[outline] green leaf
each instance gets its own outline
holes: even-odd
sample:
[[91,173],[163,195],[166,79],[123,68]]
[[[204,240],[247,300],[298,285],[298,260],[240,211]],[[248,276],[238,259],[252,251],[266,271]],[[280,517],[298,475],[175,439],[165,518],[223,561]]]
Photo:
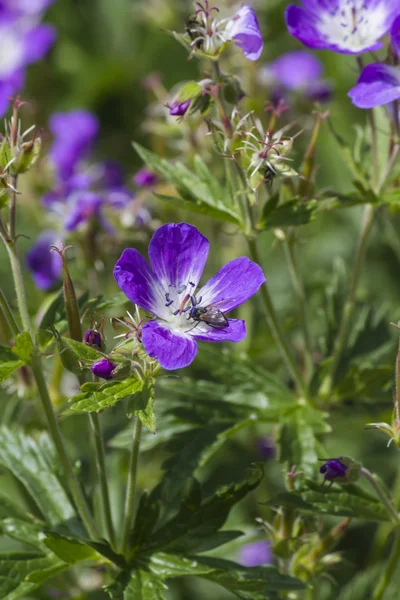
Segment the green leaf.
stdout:
[[0,344],[0,382],[4,381],[8,377],[17,369],[23,366],[24,362],[18,358],[11,348]]
[[0,430],[0,464],[10,470],[13,474],[25,487],[40,509],[46,521],[52,525],[57,525],[75,517],[75,511],[59,480],[54,471],[49,450],[55,452],[47,434],[42,434],[37,441],[18,430],[12,431],[3,426]]
[[43,542],[53,553],[66,563],[71,564],[87,560],[95,560],[99,562],[108,562],[93,548],[89,546],[82,541],[76,538],[68,537],[52,532],[46,532]]
[[209,557],[192,556],[184,557],[169,554],[159,553],[152,556],[150,563],[150,567],[158,576],[166,579],[173,577],[188,575],[201,577],[222,586],[243,600],[268,600],[268,594],[278,591],[289,591],[305,589],[304,583],[287,575],[281,575],[273,566],[245,568],[231,561]]
[[[138,407],[134,412],[135,416],[140,419],[141,423],[153,434],[157,433],[156,432],[156,420],[154,412],[154,404],[155,398],[154,383],[152,382],[146,381],[144,385],[145,387],[139,392],[138,396],[140,396],[139,402],[141,403]],[[142,409],[143,403],[144,407]]]
[[129,378],[123,381],[111,381],[99,384],[95,389],[92,383],[88,389],[82,386],[85,391],[71,398],[70,401],[73,404],[62,414],[65,416],[73,414],[79,414],[97,412],[104,410],[113,406],[118,402],[136,394],[142,389],[143,383],[136,378]]
[[63,315],[64,309],[64,299],[63,290],[61,289],[53,298],[50,303],[45,310],[44,315],[42,308],[39,314],[43,314],[40,321],[39,324],[39,329],[46,329],[52,327],[56,323],[60,321]]
[[330,431],[330,427],[325,421],[326,414],[309,406],[297,406],[294,410],[289,410],[282,420],[279,442],[280,452],[280,461],[285,462],[289,470],[294,465],[310,476],[314,473],[318,461],[320,445],[316,436]]
[[171,162],[160,157],[139,145],[134,143],[134,147],[144,162],[163,178],[175,186],[181,198],[173,196],[157,195],[156,196],[178,206],[230,222],[240,224],[240,217],[234,210],[234,201],[226,192],[225,188],[221,186],[219,182],[199,157],[194,158],[194,170],[189,169],[179,161]]
[[50,553],[48,555],[35,552],[11,552],[0,554],[0,597],[4,600],[16,600],[31,593],[36,587],[46,579],[58,573],[69,566]]
[[191,551],[199,547],[204,548],[209,538],[214,535],[225,522],[232,507],[259,484],[263,475],[263,470],[261,464],[257,464],[249,470],[245,479],[238,483],[223,487],[217,490],[213,496],[202,501],[201,488],[197,481],[193,480],[176,516],[160,528],[152,533],[148,548],[155,549],[168,549],[168,551],[180,552]]
[[195,81],[189,81],[181,87],[175,99],[179,102],[185,102],[193,99],[200,95],[203,89],[201,85]]
[[283,492],[270,499],[266,504],[276,506],[286,506],[297,509],[301,512],[308,514],[327,514],[337,516],[348,516],[376,521],[388,521],[389,519],[387,512],[380,502],[374,499],[367,499],[355,493],[351,493],[344,487],[337,488],[333,487],[329,489],[320,487],[320,488],[306,490],[299,492]]
[[33,345],[31,337],[29,332],[25,331],[24,333],[18,334],[15,341],[15,345],[12,349],[13,353],[17,355],[19,359],[26,363],[30,363],[32,356],[33,349]]
[[312,200],[305,203],[298,199],[294,199],[276,208],[273,210],[268,204],[263,208],[267,210],[267,215],[258,226],[265,229],[304,225],[315,219],[318,208],[318,200]]
[[89,361],[98,360],[103,358],[103,354],[99,351],[85,343],[80,342],[64,336],[63,341],[74,353],[78,358],[85,361]]
[[129,573],[122,573],[114,583],[105,588],[112,600],[165,600],[164,592],[167,588],[161,579],[151,572],[143,570],[136,569]]
[[21,520],[30,520],[26,513],[26,511],[11,499],[0,493],[0,519],[8,517],[12,517],[17,518]]

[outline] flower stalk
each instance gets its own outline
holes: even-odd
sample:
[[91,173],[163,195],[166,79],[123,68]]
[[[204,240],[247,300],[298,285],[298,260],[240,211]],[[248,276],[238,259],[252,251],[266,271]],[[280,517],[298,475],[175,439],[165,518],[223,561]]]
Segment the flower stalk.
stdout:
[[139,417],[135,417],[133,430],[131,452],[130,456],[128,476],[124,515],[124,523],[121,548],[121,552],[124,556],[129,550],[129,538],[133,521],[134,509],[134,502],[137,483],[138,461],[142,428],[142,424]]

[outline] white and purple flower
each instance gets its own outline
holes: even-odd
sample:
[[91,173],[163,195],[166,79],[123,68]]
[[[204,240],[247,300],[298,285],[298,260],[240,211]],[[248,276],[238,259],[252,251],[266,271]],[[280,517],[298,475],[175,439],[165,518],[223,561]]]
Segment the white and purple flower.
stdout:
[[49,25],[39,23],[41,13],[50,2],[42,0],[33,0],[31,8],[29,0],[0,0],[0,117],[5,113],[9,105],[9,97],[20,91],[24,83],[25,67],[42,59],[52,46],[56,36],[54,28]]
[[228,263],[200,289],[196,291],[208,256],[209,242],[194,226],[185,223],[175,224],[171,223],[161,226],[154,234],[149,245],[149,256],[151,267],[136,249],[130,248],[125,250],[115,266],[114,275],[118,285],[130,300],[157,317],[143,326],[142,337],[144,348],[150,356],[157,359],[163,368],[170,370],[186,367],[194,360],[197,352],[197,340],[216,342],[226,341],[239,342],[246,336],[245,321],[227,318],[225,314],[233,310],[252,296],[266,280],[260,267],[246,257],[236,258]]
[[[400,99],[400,66],[387,65],[383,63],[374,63],[366,66],[363,70],[359,78],[356,86],[348,93],[354,105],[360,108],[367,109],[386,104]],[[391,29],[391,44],[400,61],[400,15],[394,22]]]
[[325,49],[348,54],[356,54],[381,48],[383,44],[378,40],[389,31],[394,20],[400,13],[400,3],[396,0],[303,0],[303,8],[292,4],[288,6],[285,12],[286,23],[290,33],[303,42],[306,46],[317,49]]
[[208,0],[201,2],[195,2],[196,8],[196,18],[191,20],[188,27],[188,32],[191,38],[191,46],[193,50],[199,50],[212,58],[218,58],[220,53],[224,50],[227,44],[232,41],[240,47],[246,59],[256,61],[260,57],[263,47],[263,40],[257,17],[253,8],[248,5],[244,5],[231,17],[219,19],[214,16],[213,12],[219,13],[219,8],[209,6]]

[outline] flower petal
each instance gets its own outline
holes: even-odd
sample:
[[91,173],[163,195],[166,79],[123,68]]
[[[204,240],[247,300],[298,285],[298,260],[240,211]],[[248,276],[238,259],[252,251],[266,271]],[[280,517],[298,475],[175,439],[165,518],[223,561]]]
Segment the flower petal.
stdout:
[[202,306],[218,303],[218,309],[224,313],[232,310],[244,302],[257,292],[259,288],[266,280],[263,272],[259,265],[258,265],[246,257],[241,257],[233,260],[228,263],[198,291],[196,295],[201,301]]
[[26,263],[38,288],[46,290],[51,288],[56,283],[60,280],[62,269],[62,259],[58,253],[50,250],[50,245],[56,245],[59,241],[59,233],[51,231],[46,231],[42,233],[28,253],[26,257]]
[[56,31],[52,26],[45,24],[39,25],[30,30],[26,35],[25,40],[25,59],[28,64],[41,60],[47,53],[55,42],[56,36]]
[[72,231],[76,230],[78,226],[95,216],[99,216],[100,209],[104,201],[102,197],[95,193],[88,191],[83,191],[72,195],[68,200],[67,207],[68,213],[64,223],[64,228],[68,231]]
[[320,32],[318,29],[318,22],[314,15],[302,8],[295,5],[289,5],[285,11],[285,16],[286,24],[290,34],[297,38],[309,47],[318,49],[327,47],[326,40],[322,37]]
[[241,48],[245,57],[251,61],[257,61],[261,54],[263,47],[263,40],[256,14],[253,8],[248,5],[244,5],[236,13],[229,22],[224,33],[228,38],[233,39],[236,44]]
[[179,369],[188,366],[194,359],[197,353],[197,344],[195,340],[189,336],[177,335],[166,328],[160,323],[156,321],[151,321],[146,323],[142,330],[142,338],[144,347],[146,351],[152,358],[156,358],[164,369],[169,370]]
[[195,339],[204,341],[215,342],[223,342],[225,341],[238,342],[244,339],[246,335],[246,328],[245,321],[234,319],[228,319],[228,326],[224,329],[217,329],[202,323],[197,327],[193,328],[191,334]]
[[174,224],[170,223],[162,226],[156,230],[149,244],[149,258],[154,272],[167,292],[170,286],[188,286],[191,281],[193,290],[197,287],[207,259],[209,247],[209,243],[206,237],[202,235],[196,227],[185,223]]
[[119,287],[132,302],[153,314],[156,303],[158,284],[153,272],[144,258],[136,249],[128,248],[123,252],[114,269],[114,276]]
[[391,44],[397,55],[400,60],[400,14],[395,20],[392,26],[391,31]]
[[359,78],[357,85],[348,92],[348,96],[351,98],[354,105],[360,108],[371,108],[385,104],[400,98],[400,68],[379,63],[375,63],[366,66],[363,70]]
[[295,50],[283,54],[270,64],[266,68],[275,82],[280,84],[286,89],[291,90],[295,90],[303,88],[307,88],[319,80],[323,73],[323,66],[319,59],[310,52],[303,50]]

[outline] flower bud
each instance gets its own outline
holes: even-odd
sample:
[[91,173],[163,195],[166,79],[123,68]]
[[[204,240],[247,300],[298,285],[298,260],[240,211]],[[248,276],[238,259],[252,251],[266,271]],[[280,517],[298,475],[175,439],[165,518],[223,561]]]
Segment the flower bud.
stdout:
[[89,329],[84,335],[84,342],[88,345],[93,347],[101,351],[102,349],[102,336],[100,332],[96,330],[92,329]]
[[169,114],[172,116],[184,116],[186,113],[191,103],[191,99],[183,102],[179,102],[178,100],[174,100],[169,107]]
[[359,479],[362,466],[360,462],[348,457],[340,457],[326,460],[325,464],[320,467],[320,473],[324,474],[324,481],[329,481],[331,482],[336,481],[340,483],[346,482],[349,483],[353,483]]
[[116,366],[107,359],[103,359],[94,363],[91,368],[92,373],[96,376],[102,378],[106,380],[110,380],[113,376],[112,374]]
[[40,154],[41,146],[41,139],[37,137],[31,141],[22,143],[20,147],[15,161],[10,167],[10,171],[15,174],[20,174],[24,173],[30,169],[36,162]]
[[157,175],[148,169],[145,168],[141,169],[134,175],[133,180],[134,185],[138,187],[151,187],[156,184],[158,180]]

